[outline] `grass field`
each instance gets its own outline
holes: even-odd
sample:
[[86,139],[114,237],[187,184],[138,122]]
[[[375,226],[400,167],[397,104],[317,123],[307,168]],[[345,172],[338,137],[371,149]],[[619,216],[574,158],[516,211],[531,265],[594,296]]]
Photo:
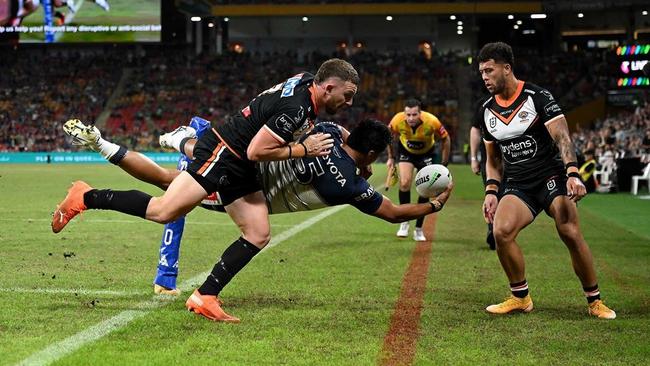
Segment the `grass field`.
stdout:
[[[223,250],[239,234],[226,216],[199,209],[189,215],[182,249],[179,284],[187,291],[177,299],[153,298],[151,285],[156,266],[162,226],[112,212],[90,211],[57,235],[50,233],[50,214],[72,180],[81,178],[96,186],[123,189],[139,188],[155,194],[159,190],[137,182],[110,165],[74,166],[0,165],[0,309],[0,364],[112,365],[189,364],[375,365],[381,363],[384,342],[416,244],[411,239],[399,240],[394,236],[397,226],[363,215],[350,207],[337,211],[324,210],[271,217],[276,244],[256,257],[221,294],[227,311],[243,320],[237,325],[210,322],[185,311],[184,302],[192,287],[201,283]],[[496,256],[484,243],[485,226],[479,211],[482,200],[480,179],[470,174],[468,166],[451,166],[457,189],[438,219],[437,236],[433,242],[420,317],[411,318],[420,328],[409,336],[417,341],[412,363],[419,365],[464,364],[634,365],[648,364],[650,349],[647,338],[650,328],[650,202],[626,194],[589,196],[580,205],[583,232],[593,251],[604,299],[619,315],[613,322],[588,318],[582,290],[571,268],[569,254],[554,232],[552,221],[544,215],[522,233],[519,240],[527,260],[527,275],[536,310],[526,315],[490,316],[482,309],[508,295],[507,281]],[[384,166],[378,166],[373,180],[378,186],[384,177]],[[395,188],[388,195],[396,201]]]

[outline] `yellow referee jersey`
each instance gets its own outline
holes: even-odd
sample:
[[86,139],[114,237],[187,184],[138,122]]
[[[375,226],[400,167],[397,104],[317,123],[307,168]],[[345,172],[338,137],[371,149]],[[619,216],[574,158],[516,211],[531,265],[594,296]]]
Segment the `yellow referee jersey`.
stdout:
[[389,125],[390,130],[395,134],[399,134],[399,139],[402,146],[409,152],[413,154],[423,154],[429,151],[433,146],[435,142],[434,134],[438,134],[442,138],[448,137],[448,133],[437,117],[430,113],[421,110],[419,119],[423,122],[414,130],[407,122],[405,112],[398,112],[392,119]]

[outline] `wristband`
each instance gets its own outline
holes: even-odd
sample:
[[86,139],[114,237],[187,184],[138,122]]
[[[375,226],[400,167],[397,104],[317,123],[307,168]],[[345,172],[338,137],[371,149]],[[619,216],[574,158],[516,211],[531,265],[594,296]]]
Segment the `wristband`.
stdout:
[[491,185],[497,185],[495,186],[500,187],[500,181],[499,181],[495,179],[487,179],[486,182],[486,186]]
[[579,173],[577,172],[571,172],[567,174],[567,177],[571,177],[580,179],[581,181],[581,177]]
[[486,190],[485,193],[486,196],[491,194],[492,195],[498,196],[498,192],[495,190]]
[[288,159],[291,159],[292,157],[292,148],[290,144],[287,145],[289,149]]
[[478,161],[478,158],[473,156],[471,157],[471,161]]
[[[432,209],[432,213],[434,213],[439,211],[442,209],[443,205],[440,201],[436,200],[432,201],[429,201],[430,206],[431,204]],[[438,206],[434,203],[436,203],[440,206]]]
[[569,162],[565,164],[565,169],[567,169],[571,167],[575,167],[578,168],[578,166],[577,162],[573,161],[574,162]]
[[305,156],[309,155],[308,154],[308,150],[305,144],[303,143],[305,142],[299,142],[300,146],[301,144],[304,149],[305,153],[304,157]]

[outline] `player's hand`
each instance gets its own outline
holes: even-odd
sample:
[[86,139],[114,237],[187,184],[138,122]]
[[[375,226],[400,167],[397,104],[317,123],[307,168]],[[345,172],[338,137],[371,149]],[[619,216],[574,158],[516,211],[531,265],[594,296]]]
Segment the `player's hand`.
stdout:
[[586,195],[586,188],[580,179],[575,177],[568,177],[566,185],[567,189],[567,194],[572,201],[577,202]]
[[330,134],[324,133],[317,133],[308,136],[303,142],[306,149],[306,156],[311,157],[324,156],[329,155],[334,144],[334,140],[332,139]]
[[471,163],[470,162],[472,172],[476,175],[479,175],[480,173],[480,165],[478,161],[476,160],[472,160]]
[[489,194],[485,196],[483,207],[483,213],[486,223],[491,224],[493,223],[495,213],[497,208],[498,202],[497,196],[493,194]]
[[450,182],[444,191],[436,196],[435,199],[444,205],[447,201],[454,187],[454,183]]
[[367,179],[373,174],[372,167],[371,165],[366,165],[366,166],[359,168],[359,174],[362,178]]

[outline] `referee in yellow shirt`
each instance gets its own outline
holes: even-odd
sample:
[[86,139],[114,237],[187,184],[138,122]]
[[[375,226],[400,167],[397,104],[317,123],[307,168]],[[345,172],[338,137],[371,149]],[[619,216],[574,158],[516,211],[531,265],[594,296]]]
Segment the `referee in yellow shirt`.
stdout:
[[[389,127],[393,135],[393,144],[388,146],[388,154],[387,167],[389,171],[398,161],[399,181],[399,200],[400,204],[410,203],[410,188],[412,183],[414,168],[420,169],[427,165],[434,164],[437,159],[435,148],[435,138],[438,137],[442,143],[442,155],[441,164],[445,166],[449,163],[451,143],[449,135],[437,117],[430,113],[421,110],[421,103],[416,99],[408,99],[405,104],[404,112],[399,112],[392,118]],[[417,241],[426,241],[422,228],[424,218],[419,218],[416,222],[413,238]],[[402,222],[397,233],[397,237],[407,237],[409,232],[409,222]],[[418,203],[428,202],[429,197],[419,197]]]

